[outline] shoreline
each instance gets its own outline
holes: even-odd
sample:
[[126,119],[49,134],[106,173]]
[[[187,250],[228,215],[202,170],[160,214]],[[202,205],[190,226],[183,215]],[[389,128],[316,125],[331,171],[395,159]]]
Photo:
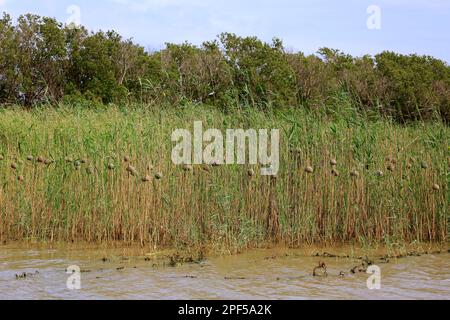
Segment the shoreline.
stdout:
[[[185,259],[195,261],[231,256],[236,256],[243,255],[254,252],[261,252],[274,253],[267,258],[298,256],[325,258],[348,259],[360,258],[363,256],[370,256],[374,258],[378,258],[383,257],[393,259],[398,259],[406,257],[450,253],[450,243],[432,243],[404,244],[395,246],[379,245],[363,246],[355,244],[337,244],[305,245],[293,247],[281,245],[265,245],[233,251],[229,250],[211,250],[211,248],[203,248],[202,250],[170,247],[160,248],[150,248],[141,246],[137,243],[131,244],[126,244],[118,242],[94,244],[95,243],[75,243],[57,242],[47,243],[40,241],[35,242],[23,241],[13,241],[1,244],[0,249],[13,250],[45,250],[66,251],[68,254],[82,250],[88,252],[102,252],[109,253],[113,255],[121,253],[132,258],[148,258],[171,257],[178,256],[181,260]],[[193,256],[198,256],[198,259],[194,259]]]

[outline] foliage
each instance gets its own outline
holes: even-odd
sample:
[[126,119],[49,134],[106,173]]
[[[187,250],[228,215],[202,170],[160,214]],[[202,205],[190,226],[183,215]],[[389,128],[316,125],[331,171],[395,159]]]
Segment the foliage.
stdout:
[[105,104],[138,102],[182,105],[190,102],[214,105],[226,110],[238,106],[250,106],[260,109],[308,107],[312,109],[328,107],[336,97],[344,94],[350,97],[354,106],[364,113],[378,113],[392,117],[399,121],[442,119],[450,122],[450,67],[444,62],[428,56],[404,55],[388,52],[383,52],[375,56],[354,57],[334,49],[321,48],[316,55],[307,56],[300,52],[286,52],[281,40],[275,38],[270,44],[253,37],[242,37],[228,33],[221,34],[218,40],[206,42],[199,46],[187,43],[179,44],[167,44],[165,48],[156,52],[147,52],[140,46],[112,31],[89,32],[82,27],[65,26],[53,19],[29,14],[19,17],[15,25],[9,15],[5,14],[0,21],[0,104],[21,104],[30,108],[49,101],[54,103],[83,99]]

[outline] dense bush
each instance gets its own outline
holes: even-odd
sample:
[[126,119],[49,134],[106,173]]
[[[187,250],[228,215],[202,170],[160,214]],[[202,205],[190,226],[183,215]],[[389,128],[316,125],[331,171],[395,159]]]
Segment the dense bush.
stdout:
[[112,31],[92,33],[83,28],[65,26],[53,19],[28,14],[20,17],[15,24],[7,14],[0,21],[0,103],[20,104],[30,108],[42,102],[79,101],[94,101],[98,103],[124,103],[134,101],[165,104],[182,104],[186,102],[196,102],[210,104],[225,108],[235,105],[248,105],[260,108],[293,107],[328,108],[336,98],[345,95],[363,112],[375,112],[389,115],[400,121],[441,118],[450,122],[450,67],[444,62],[428,56],[406,55],[384,52],[375,56],[353,57],[340,51],[327,48],[320,49],[317,55],[306,56],[302,53],[286,52],[280,39],[275,39],[270,43],[265,43],[254,37],[241,37],[227,33],[220,35],[218,40],[204,43],[201,47],[189,44],[167,44],[166,48],[157,52],[147,52],[141,47]]

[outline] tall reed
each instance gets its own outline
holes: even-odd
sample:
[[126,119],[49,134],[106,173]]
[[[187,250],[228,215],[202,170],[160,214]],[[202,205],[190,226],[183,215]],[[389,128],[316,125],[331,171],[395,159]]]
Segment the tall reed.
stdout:
[[[213,246],[239,249],[275,242],[291,246],[314,243],[361,242],[386,243],[436,241],[448,241],[449,197],[449,128],[439,123],[400,126],[383,119],[368,120],[354,114],[325,115],[303,110],[288,110],[265,113],[249,109],[226,114],[208,107],[190,106],[180,110],[171,109],[135,108],[121,109],[112,107],[107,110],[85,110],[67,107],[56,109],[39,109],[28,111],[10,109],[0,111],[0,240],[84,241],[95,242],[121,241],[153,246]],[[260,176],[259,166],[174,166],[171,161],[171,132],[178,128],[192,129],[194,121],[203,121],[205,128],[277,128],[281,129],[280,172],[277,178]]]

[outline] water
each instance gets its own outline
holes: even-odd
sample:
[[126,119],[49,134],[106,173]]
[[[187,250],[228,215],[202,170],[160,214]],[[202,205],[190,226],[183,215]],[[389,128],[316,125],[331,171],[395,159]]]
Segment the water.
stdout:
[[[433,254],[392,260],[388,263],[376,263],[381,269],[381,290],[369,290],[366,283],[370,275],[365,273],[350,274],[350,269],[360,263],[359,259],[343,258],[318,258],[311,255],[312,251],[298,250],[255,250],[239,255],[208,259],[200,263],[186,264],[176,267],[163,266],[152,261],[144,261],[145,252],[141,250],[121,249],[66,248],[44,249],[15,246],[0,246],[0,299],[234,299],[446,299],[450,299],[450,253]],[[69,276],[65,269],[74,264],[81,268],[81,290],[69,290],[66,283]],[[327,264],[328,277],[312,277],[312,270],[321,260]],[[25,273],[30,273],[25,279],[16,279],[16,274]],[[102,257],[108,257],[108,261],[102,261]],[[338,275],[342,271],[346,274],[342,277]]]

